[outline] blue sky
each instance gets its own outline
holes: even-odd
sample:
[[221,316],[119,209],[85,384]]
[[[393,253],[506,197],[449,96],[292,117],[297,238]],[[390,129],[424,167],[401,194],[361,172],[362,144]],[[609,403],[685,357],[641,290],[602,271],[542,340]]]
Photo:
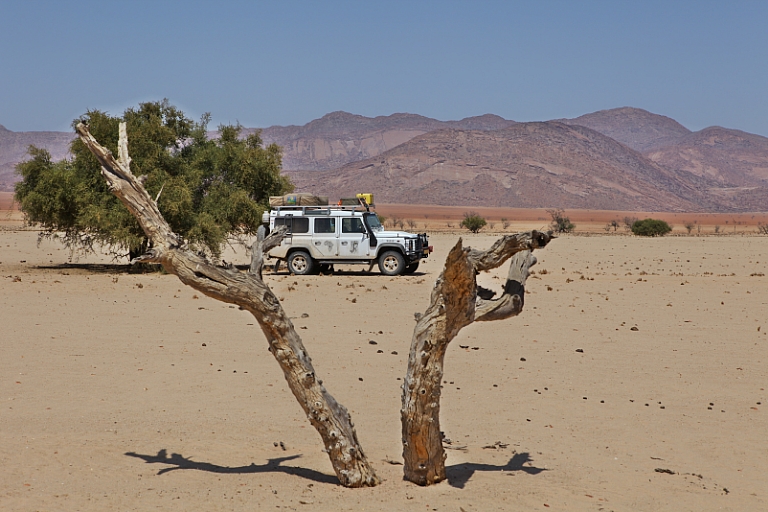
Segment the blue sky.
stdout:
[[693,131],[715,124],[768,136],[768,2],[762,1],[489,1],[220,1],[1,0],[0,11],[0,124],[14,131],[68,130],[72,120],[90,108],[117,114],[140,102],[167,98],[194,118],[211,111],[213,126],[236,121],[250,128],[305,123],[339,109],[371,117],[405,111],[444,120],[491,113],[522,122],[570,117],[613,107],[634,106],[674,118]]

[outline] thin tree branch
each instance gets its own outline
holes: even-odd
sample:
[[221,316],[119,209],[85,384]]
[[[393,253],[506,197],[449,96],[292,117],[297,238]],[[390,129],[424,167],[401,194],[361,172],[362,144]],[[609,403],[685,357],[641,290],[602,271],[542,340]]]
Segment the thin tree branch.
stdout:
[[[376,486],[380,481],[361,449],[349,412],[330,395],[317,377],[310,358],[301,340],[277,298],[261,278],[260,265],[255,274],[243,273],[215,266],[200,256],[188,250],[182,239],[174,233],[161,214],[156,204],[130,170],[127,137],[123,126],[120,131],[120,160],[115,160],[111,153],[97,142],[81,122],[76,128],[81,139],[98,160],[109,188],[135,217],[152,244],[151,249],[134,261],[162,264],[167,272],[175,275],[184,283],[217,300],[238,305],[253,314],[267,339],[270,351],[280,364],[289,387],[321,437],[339,481],[347,487]],[[277,242],[282,233],[277,232],[271,237],[267,237],[256,252],[263,259],[263,249]]]

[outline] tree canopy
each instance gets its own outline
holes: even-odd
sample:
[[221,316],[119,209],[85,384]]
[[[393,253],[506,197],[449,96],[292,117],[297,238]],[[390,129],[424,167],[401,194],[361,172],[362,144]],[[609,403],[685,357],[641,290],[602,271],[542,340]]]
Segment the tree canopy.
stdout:
[[[265,147],[258,131],[241,138],[241,125],[219,125],[219,138],[208,139],[207,127],[210,117],[207,113],[199,122],[191,121],[182,111],[165,101],[140,103],[138,108],[128,108],[120,118],[93,109],[73,123],[84,121],[99,142],[117,155],[119,121],[127,122],[133,172],[142,179],[148,192],[157,199],[158,207],[174,231],[183,237],[192,247],[218,257],[226,239],[256,233],[270,195],[280,195],[294,190],[290,180],[281,173],[281,148],[273,143]],[[54,162],[46,150],[30,146],[30,159],[17,165],[16,169],[23,179],[16,184],[15,196],[29,222],[40,226],[42,237],[59,237],[70,250],[92,250],[95,243],[103,244],[116,255],[139,255],[148,248],[148,240],[136,220],[107,188],[96,159],[78,138],[71,143],[72,159]]]
[[648,218],[643,220],[638,220],[633,223],[631,229],[633,234],[640,236],[650,236],[648,237],[663,236],[672,231],[671,227],[666,221]]

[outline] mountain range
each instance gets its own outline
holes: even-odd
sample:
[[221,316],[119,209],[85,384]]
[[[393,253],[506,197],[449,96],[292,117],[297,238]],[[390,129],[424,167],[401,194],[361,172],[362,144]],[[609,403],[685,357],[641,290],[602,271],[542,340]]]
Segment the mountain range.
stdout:
[[[671,118],[630,107],[593,112],[573,119],[520,123],[491,114],[454,121],[441,121],[414,114],[396,114],[372,118],[341,112],[330,113],[303,126],[273,126],[260,130],[263,141],[283,146],[283,169],[292,177],[298,191],[311,192],[336,198],[360,192],[373,192],[378,202],[474,206],[549,207],[655,211],[768,211],[768,138],[718,126],[692,132]],[[65,132],[12,132],[0,126],[0,190],[11,190],[16,177],[12,167],[22,159],[29,143],[47,148],[55,159],[64,158],[73,135]]]

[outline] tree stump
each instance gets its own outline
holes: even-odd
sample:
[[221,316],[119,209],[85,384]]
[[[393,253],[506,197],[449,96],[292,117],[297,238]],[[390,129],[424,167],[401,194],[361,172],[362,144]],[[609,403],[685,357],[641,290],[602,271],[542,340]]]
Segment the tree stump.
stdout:
[[[551,233],[532,232],[503,236],[488,251],[478,251],[463,247],[461,238],[449,253],[444,268],[433,289],[429,307],[418,319],[414,329],[407,371],[402,388],[402,406],[401,410],[404,474],[406,479],[420,485],[430,485],[446,479],[445,466],[446,454],[442,444],[439,416],[443,363],[448,344],[462,328],[476,321],[500,320],[519,314],[524,304],[524,287],[530,268],[537,262],[531,250],[544,246],[553,238]],[[492,294],[477,285],[476,276],[478,272],[498,267],[511,257],[510,268],[503,293],[498,299],[492,299]]]

